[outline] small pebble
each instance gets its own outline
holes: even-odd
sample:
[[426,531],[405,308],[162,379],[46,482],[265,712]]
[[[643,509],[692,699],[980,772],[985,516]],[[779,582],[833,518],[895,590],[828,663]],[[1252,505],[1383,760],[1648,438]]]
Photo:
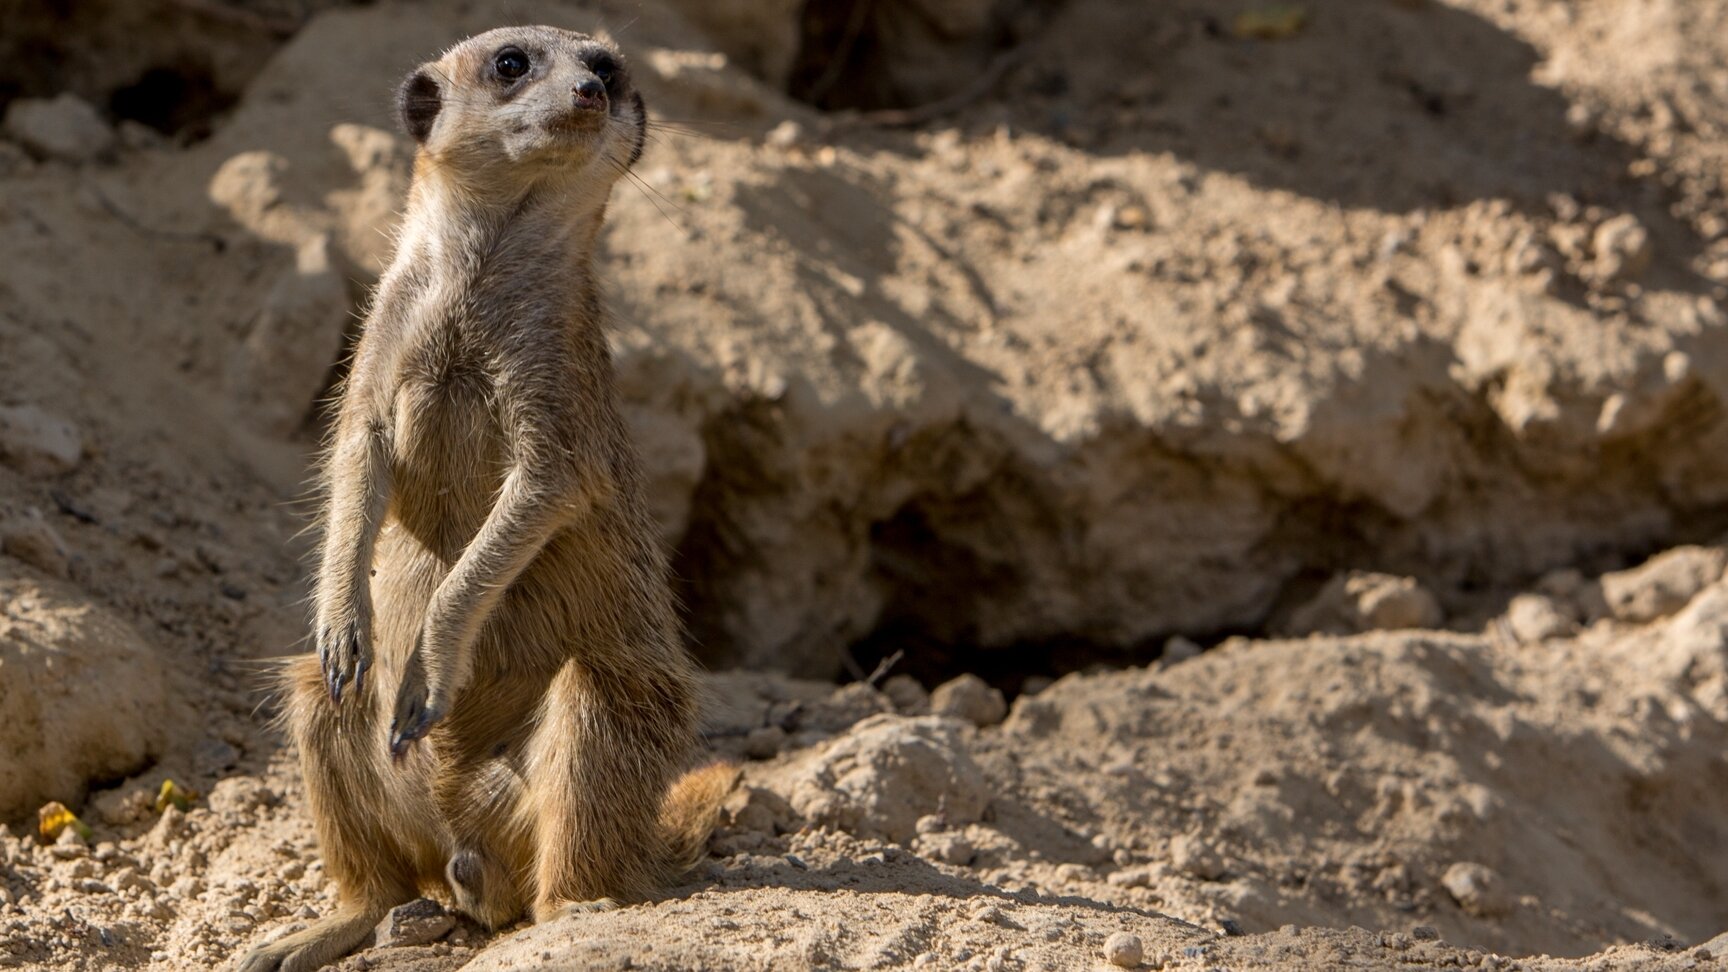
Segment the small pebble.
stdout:
[[1113,221],[1116,228],[1130,230],[1143,229],[1150,221],[1150,217],[1145,207],[1137,204],[1129,204],[1121,207],[1115,211]]
[[116,135],[95,107],[68,91],[51,99],[37,98],[18,98],[11,103],[3,119],[6,133],[39,155],[71,162],[86,162],[109,153],[116,143]]
[[803,140],[804,133],[801,124],[788,118],[774,127],[765,138],[765,142],[768,146],[778,149],[785,150],[793,147]]
[[1007,715],[1007,705],[1001,692],[974,674],[964,674],[940,685],[931,693],[930,706],[932,713],[962,719],[980,727],[990,726],[1000,722]]
[[1167,665],[1174,665],[1199,656],[1202,652],[1201,646],[1189,639],[1181,636],[1174,636],[1166,641],[1160,659]]
[[427,945],[439,939],[455,926],[455,918],[436,901],[423,898],[393,908],[378,925],[376,933],[376,944],[381,947]]
[[913,677],[903,674],[896,674],[888,678],[883,682],[881,690],[890,700],[898,712],[904,715],[920,715],[928,712],[930,701],[930,693]]
[[1123,931],[1110,935],[1104,944],[1103,953],[1105,959],[1113,965],[1124,968],[1134,968],[1140,964],[1144,954],[1142,940],[1137,936]]
[[78,429],[65,419],[31,405],[0,406],[0,460],[28,475],[56,475],[72,470],[82,460],[84,451],[82,436]]
[[788,739],[787,732],[778,726],[763,726],[750,731],[746,737],[745,744],[746,754],[753,759],[768,759],[777,755]]

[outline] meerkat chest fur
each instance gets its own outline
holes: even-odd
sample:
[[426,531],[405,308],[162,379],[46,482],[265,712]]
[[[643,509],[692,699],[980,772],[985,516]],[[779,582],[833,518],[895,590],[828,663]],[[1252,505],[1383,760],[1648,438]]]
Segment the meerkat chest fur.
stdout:
[[[593,262],[601,216],[597,208],[586,213],[557,196],[525,199],[505,213],[471,212],[423,188],[411,209],[397,277],[379,297],[378,323],[401,333],[388,377],[397,520],[448,560],[453,558],[479,528],[512,461],[533,445],[522,439],[539,435],[563,439],[563,448],[582,448],[587,462],[607,467],[623,444],[605,433],[615,408]],[[573,430],[584,432],[580,443],[569,441]]]

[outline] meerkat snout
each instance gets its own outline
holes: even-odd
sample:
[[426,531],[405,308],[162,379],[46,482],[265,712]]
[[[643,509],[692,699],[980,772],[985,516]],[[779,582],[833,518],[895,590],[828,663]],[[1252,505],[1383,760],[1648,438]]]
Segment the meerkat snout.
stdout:
[[586,110],[604,110],[608,107],[605,86],[598,79],[588,79],[577,84],[573,90],[575,107]]

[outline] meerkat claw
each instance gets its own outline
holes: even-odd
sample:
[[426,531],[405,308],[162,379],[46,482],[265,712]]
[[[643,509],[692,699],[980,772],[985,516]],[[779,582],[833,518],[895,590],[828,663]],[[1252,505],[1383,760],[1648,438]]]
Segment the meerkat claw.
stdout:
[[344,625],[334,626],[327,625],[320,628],[317,647],[326,691],[333,704],[340,704],[344,694],[358,693],[365,671],[370,667],[370,658],[364,642],[365,634],[358,622]]
[[430,704],[423,692],[405,693],[399,697],[396,714],[392,721],[389,742],[392,758],[399,761],[405,757],[413,743],[425,737],[430,730],[442,717],[442,713]]
[[344,678],[342,673],[344,665],[342,646],[327,626],[320,629],[318,641],[318,651],[327,692],[332,703],[339,704],[342,696]]

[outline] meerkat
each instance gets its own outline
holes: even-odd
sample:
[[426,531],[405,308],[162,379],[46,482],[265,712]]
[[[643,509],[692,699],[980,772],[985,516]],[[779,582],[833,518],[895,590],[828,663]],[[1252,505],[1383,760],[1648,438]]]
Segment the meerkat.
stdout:
[[488,927],[646,898],[697,861],[736,769],[722,763],[686,772],[695,747],[698,672],[682,641],[664,557],[644,501],[641,469],[619,410],[593,262],[611,186],[641,155],[646,112],[618,49],[601,39],[548,26],[495,29],[463,41],[408,76],[397,96],[401,123],[419,147],[395,260],[380,280],[336,409],[323,477],[327,493],[314,595],[316,650],[285,667],[283,718],[295,743],[327,873],[338,882],[339,907],[304,930],[257,948],[240,963],[241,972],[312,970],[353,950],[390,908],[431,890]]

